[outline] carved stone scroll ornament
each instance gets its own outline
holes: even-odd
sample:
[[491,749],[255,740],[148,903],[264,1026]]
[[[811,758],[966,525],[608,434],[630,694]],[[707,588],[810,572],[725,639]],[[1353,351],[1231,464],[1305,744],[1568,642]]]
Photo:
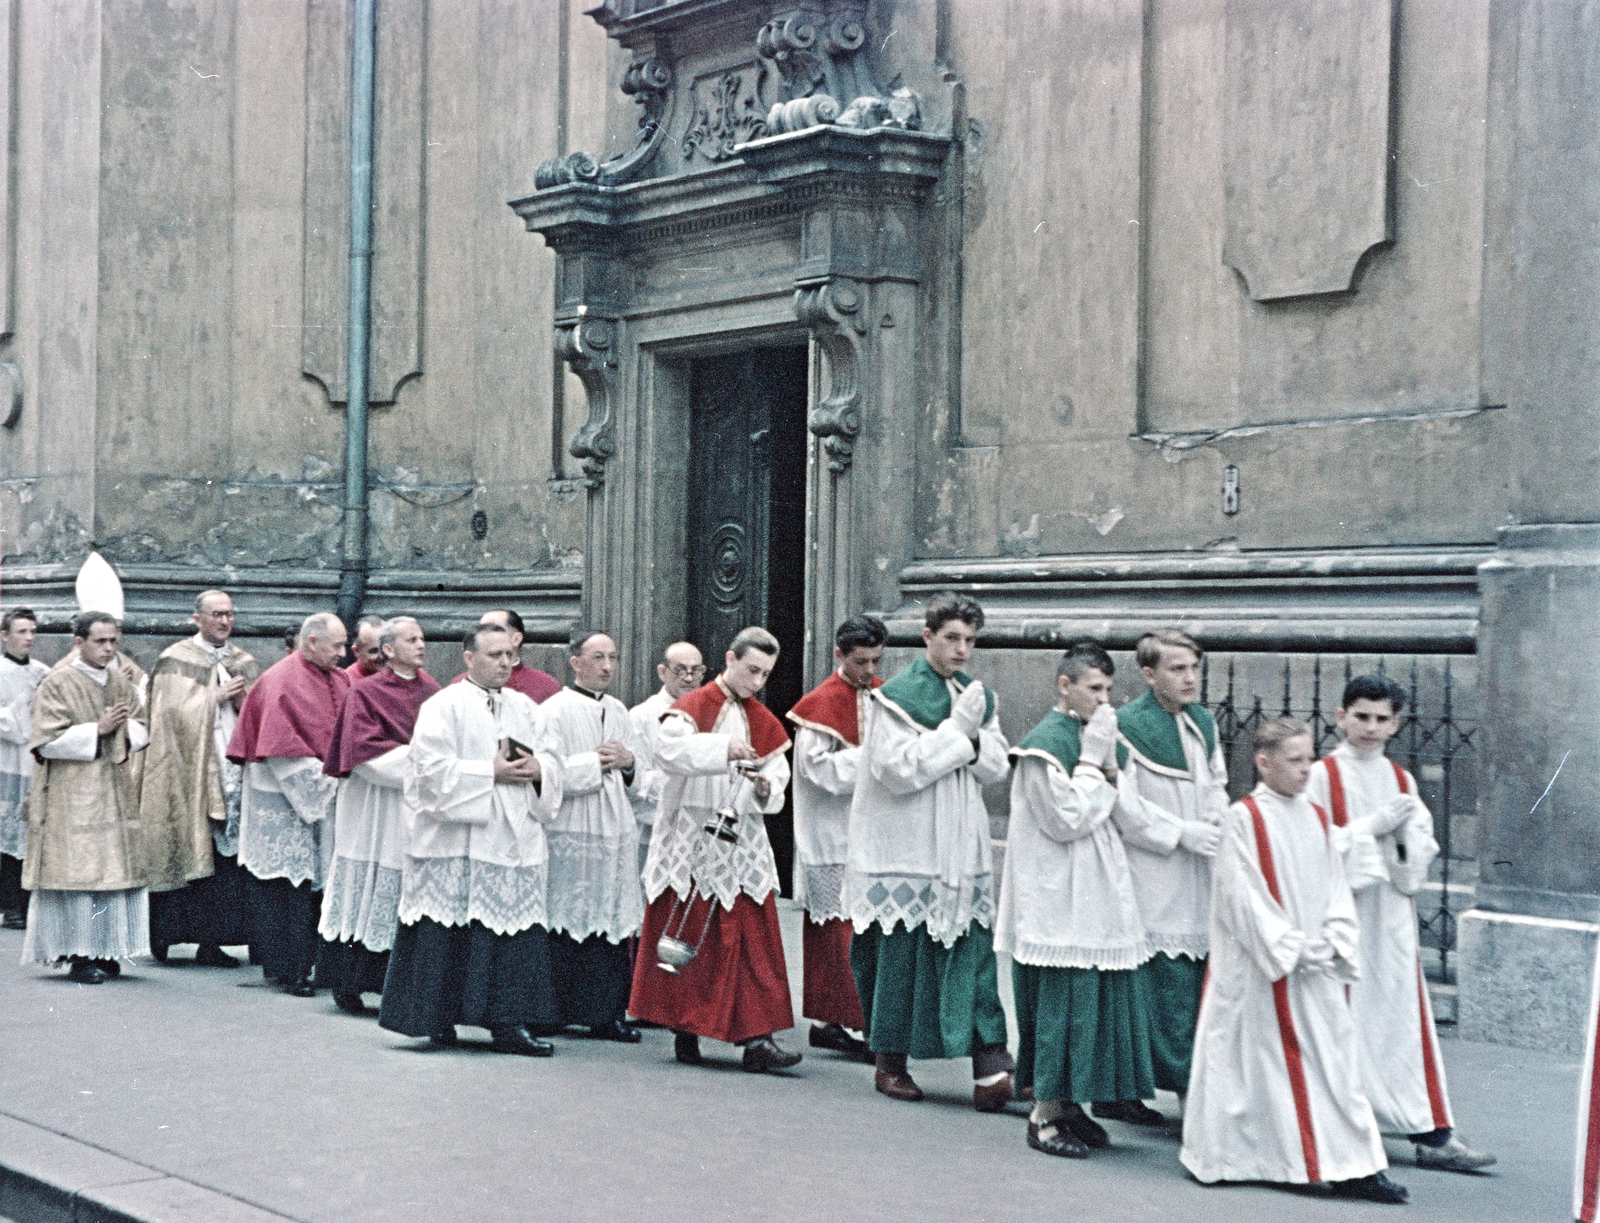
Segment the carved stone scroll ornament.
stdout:
[[657,150],[671,121],[673,72],[670,64],[658,56],[631,63],[624,75],[619,88],[643,107],[637,140],[630,152],[601,164],[590,152],[578,151],[542,162],[535,171],[535,188],[541,190],[574,182],[585,182],[605,186],[626,182],[641,170]]
[[866,290],[860,283],[844,278],[836,278],[800,287],[796,289],[795,312],[801,323],[808,328],[827,358],[830,378],[827,392],[810,411],[808,426],[812,433],[823,439],[831,471],[844,472],[851,465],[854,441],[861,431],[860,386],[867,324],[865,320]]
[[915,94],[894,81],[886,91],[876,83],[867,55],[866,0],[792,0],[777,10],[757,35],[757,54],[770,61],[783,81],[780,101],[773,105],[766,118],[766,135],[777,135],[829,123],[866,130],[883,126],[920,130],[920,104]]
[[585,389],[589,415],[572,439],[568,451],[583,463],[585,485],[594,490],[604,485],[606,464],[615,451],[615,404],[619,365],[613,350],[617,330],[613,320],[584,313],[581,307],[578,319],[556,325],[555,346],[558,357],[566,361]]

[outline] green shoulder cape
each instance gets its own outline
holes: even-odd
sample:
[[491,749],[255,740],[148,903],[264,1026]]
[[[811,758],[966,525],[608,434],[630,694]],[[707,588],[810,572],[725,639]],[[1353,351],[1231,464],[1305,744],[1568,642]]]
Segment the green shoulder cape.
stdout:
[[[1063,714],[1058,710],[1052,710],[1009,754],[1013,761],[1024,755],[1049,755],[1059,762],[1070,776],[1078,761],[1081,750],[1081,723],[1074,717]],[[1127,766],[1128,748],[1119,742],[1117,746],[1117,760],[1119,768]]]
[[[1155,771],[1186,778],[1190,775],[1175,715],[1167,712],[1148,689],[1140,696],[1118,710],[1119,731],[1134,755],[1144,763],[1155,766]],[[1199,703],[1184,705],[1182,712],[1191,719],[1204,738],[1208,755],[1216,749],[1216,728],[1213,716]]]
[[[929,730],[936,729],[949,716],[952,703],[950,694],[944,680],[932,668],[924,657],[909,665],[873,692],[874,696],[909,720]],[[994,693],[985,686],[985,725],[993,715],[995,706]],[[952,676],[959,690],[964,690],[973,680],[961,671]]]

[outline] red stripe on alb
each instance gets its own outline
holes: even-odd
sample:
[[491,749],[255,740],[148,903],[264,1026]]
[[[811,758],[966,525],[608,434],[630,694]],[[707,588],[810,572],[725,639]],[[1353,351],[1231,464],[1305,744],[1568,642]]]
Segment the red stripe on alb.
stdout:
[[1410,785],[1407,773],[1401,766],[1391,761],[1391,765],[1394,771],[1399,789],[1402,794],[1410,794]]
[[[1297,1117],[1308,1183],[1320,1183],[1320,1170],[1302,1058],[1288,994],[1288,980],[1286,975],[1273,983],[1274,1007]],[[1259,806],[1251,795],[1242,800],[1252,817],[1260,868],[1272,898],[1281,906],[1282,900],[1264,819]]]
[[1581,1223],[1595,1223],[1600,1184],[1600,1025],[1597,1025],[1596,1046],[1591,1055],[1592,1070],[1589,1092],[1581,1207],[1578,1218]]
[[1336,826],[1344,827],[1347,823],[1347,807],[1342,778],[1335,759],[1330,755],[1323,760],[1328,775],[1330,804],[1332,809],[1333,821]]
[[[1427,1003],[1424,979],[1420,960],[1417,956],[1416,967],[1419,1013],[1421,1026],[1420,1033],[1425,1080],[1435,1129],[1450,1128],[1452,1122],[1438,1066],[1438,1054],[1431,1010]],[[1416,921],[1414,899],[1412,905],[1413,921]]]

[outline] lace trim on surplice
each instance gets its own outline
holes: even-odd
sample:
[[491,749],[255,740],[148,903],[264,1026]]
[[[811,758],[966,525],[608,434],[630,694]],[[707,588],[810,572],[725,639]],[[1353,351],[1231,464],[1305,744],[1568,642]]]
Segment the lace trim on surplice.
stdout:
[[819,923],[831,920],[842,920],[850,917],[843,901],[843,886],[846,867],[842,864],[809,865],[796,863],[794,877],[794,902],[806,911],[812,920]]
[[741,892],[760,904],[779,886],[775,860],[762,817],[744,816],[737,821],[738,841],[732,844],[703,831],[712,814],[703,808],[682,807],[674,814],[672,826],[661,836],[660,853],[653,853],[646,867],[645,896],[651,901],[669,889],[680,897],[687,897],[692,889],[703,896],[712,897],[730,911]]
[[610,942],[619,943],[640,931],[645,903],[638,862],[637,835],[615,838],[551,829],[546,831],[549,850],[547,906],[549,931],[566,933],[579,941],[597,933],[605,936]]
[[320,890],[323,882],[319,840],[325,823],[308,824],[301,820],[284,794],[251,787],[249,795],[251,822],[240,830],[238,850],[241,864],[259,879],[284,878],[296,886],[309,881],[315,890]]
[[547,864],[525,867],[502,866],[464,858],[422,858],[407,856],[397,919],[408,924],[426,917],[447,926],[464,926],[476,920],[496,934],[514,934],[532,926],[546,924]]
[[924,925],[930,937],[948,948],[965,935],[973,922],[992,929],[995,913],[995,901],[991,873],[965,878],[953,886],[929,877],[847,871],[845,894],[850,916],[857,932],[863,932],[876,922],[890,934],[902,922],[908,931]]
[[325,890],[319,930],[321,937],[330,941],[355,941],[375,953],[392,949],[397,928],[403,876],[402,870],[356,859],[336,858]]

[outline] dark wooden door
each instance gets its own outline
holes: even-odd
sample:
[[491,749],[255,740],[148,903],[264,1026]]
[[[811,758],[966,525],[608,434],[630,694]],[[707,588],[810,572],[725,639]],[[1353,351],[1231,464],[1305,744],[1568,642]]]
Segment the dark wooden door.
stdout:
[[[805,348],[756,349],[694,363],[691,381],[691,436],[688,509],[688,637],[701,649],[711,674],[721,670],[731,640],[746,625],[763,625],[777,637],[783,649],[762,699],[781,720],[800,696],[804,625],[807,356]],[[786,894],[792,857],[792,821],[788,808],[767,820]]]

